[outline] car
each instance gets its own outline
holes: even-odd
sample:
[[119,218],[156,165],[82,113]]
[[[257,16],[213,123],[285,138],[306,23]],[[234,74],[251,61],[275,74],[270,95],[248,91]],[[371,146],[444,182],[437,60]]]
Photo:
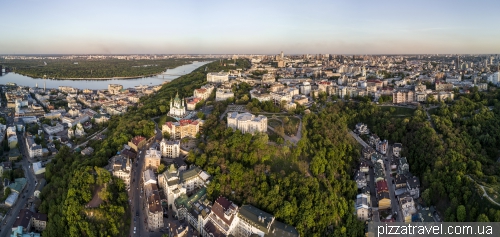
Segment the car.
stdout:
[[134,235],[136,232],[136,227],[134,227]]
[[139,216],[139,212],[137,210],[136,214],[137,218]]

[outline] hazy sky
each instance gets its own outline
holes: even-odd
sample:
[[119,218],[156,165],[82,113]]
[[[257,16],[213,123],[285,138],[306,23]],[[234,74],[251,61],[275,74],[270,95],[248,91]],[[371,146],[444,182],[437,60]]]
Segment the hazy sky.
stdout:
[[425,0],[417,1],[404,0],[350,1],[299,1],[255,0],[249,1],[179,0],[175,1],[161,0],[87,0],[83,1],[63,0],[0,0],[0,54],[37,54],[50,53],[81,54],[155,53],[159,54],[186,53],[274,54],[283,51],[287,54],[305,53],[361,54],[432,53],[500,53],[500,1]]

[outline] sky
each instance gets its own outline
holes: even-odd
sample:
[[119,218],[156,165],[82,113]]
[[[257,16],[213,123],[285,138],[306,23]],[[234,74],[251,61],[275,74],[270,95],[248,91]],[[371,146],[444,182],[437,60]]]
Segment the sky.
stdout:
[[315,54],[319,53],[342,54],[494,54],[500,53],[500,1],[428,0],[412,1],[406,0],[308,1],[254,0],[250,1],[186,0],[87,0],[83,1],[65,0],[0,0],[0,54],[278,54],[281,50],[286,54]]

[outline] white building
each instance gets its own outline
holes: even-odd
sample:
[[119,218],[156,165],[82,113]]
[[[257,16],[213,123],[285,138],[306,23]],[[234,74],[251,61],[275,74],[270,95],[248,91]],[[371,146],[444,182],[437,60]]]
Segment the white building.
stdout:
[[143,172],[143,176],[144,186],[148,185],[149,184],[157,184],[156,176],[155,175],[153,171],[154,170],[148,169]]
[[309,82],[303,82],[302,86],[301,84],[300,87],[300,94],[307,95],[309,95],[311,91],[311,86]]
[[130,186],[130,182],[131,170],[132,167],[130,159],[127,158],[122,156],[116,156],[112,158],[112,164],[111,171],[113,175],[114,176],[119,178],[123,180],[127,188]]
[[85,135],[86,134],[82,125],[80,124],[82,123],[78,123],[76,126],[74,134],[76,137],[80,137]]
[[186,112],[186,108],[184,105],[184,100],[181,100],[178,95],[178,93],[177,93],[174,99],[170,101],[170,108],[169,115],[176,117],[184,117],[184,116]]
[[496,85],[499,85],[500,83],[499,72],[496,72],[492,74],[488,77],[487,81],[492,83]]
[[43,129],[47,134],[52,135],[63,131],[64,130],[64,126],[63,125],[58,123],[54,126],[50,126],[45,124],[43,125]]
[[179,157],[180,153],[180,141],[178,140],[169,140],[163,139],[160,144],[161,155],[164,157],[175,158]]
[[230,88],[218,88],[216,92],[216,101],[224,101],[230,98],[234,97],[234,94]]
[[229,81],[229,73],[225,72],[220,72],[216,73],[212,72],[211,73],[207,73],[207,81],[213,83],[221,83]]
[[42,167],[42,163],[40,162],[35,162],[37,163],[33,163],[33,171],[35,175],[37,175],[45,173],[45,167]]
[[267,132],[267,117],[261,115],[257,116],[247,113],[238,114],[238,112],[233,112],[228,115],[227,120],[227,126],[239,130],[243,133]]

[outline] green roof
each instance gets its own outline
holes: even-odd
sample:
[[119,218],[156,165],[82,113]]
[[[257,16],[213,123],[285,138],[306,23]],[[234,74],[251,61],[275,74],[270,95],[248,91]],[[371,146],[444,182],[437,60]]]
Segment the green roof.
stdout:
[[190,169],[180,173],[179,177],[181,181],[182,182],[186,182],[184,181],[189,180],[193,178],[198,175],[198,173],[202,170],[198,167],[197,167]]
[[20,193],[25,186],[27,182],[26,178],[17,178],[14,183],[12,183],[7,187],[10,187],[12,191],[17,191],[15,192]]
[[250,224],[256,227],[267,234],[268,232],[268,227],[273,220],[274,218],[272,215],[257,208],[253,206],[249,205],[243,205],[243,206],[239,208],[238,216],[239,218],[244,220]]
[[199,200],[206,195],[206,188],[204,187],[197,192],[189,197],[185,194],[180,195],[174,202],[175,206],[178,207],[185,206],[189,211],[192,207],[193,203],[197,202]]

